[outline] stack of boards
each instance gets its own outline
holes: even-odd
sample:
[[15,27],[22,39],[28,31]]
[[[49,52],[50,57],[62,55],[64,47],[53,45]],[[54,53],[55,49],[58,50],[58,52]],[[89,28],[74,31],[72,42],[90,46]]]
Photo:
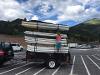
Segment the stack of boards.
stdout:
[[35,29],[48,31],[48,30],[52,32],[53,30],[53,32],[58,30],[64,32],[65,32],[69,30],[69,27],[67,25],[57,24],[48,23],[34,20],[32,21],[22,21],[22,26]]
[[[23,21],[22,24],[22,26],[29,28],[33,28],[35,30],[31,31],[27,31],[23,32],[25,33],[25,41],[29,44],[27,46],[27,50],[33,52],[42,52],[53,53],[58,51],[56,49],[55,46],[56,43],[55,38],[57,34],[55,33],[56,31],[63,32],[67,32],[69,28],[68,26],[56,24],[47,23],[38,21]],[[68,53],[67,37],[67,34],[65,33],[62,34],[61,32],[62,40],[61,41],[62,45],[61,50],[58,52],[63,53]]]

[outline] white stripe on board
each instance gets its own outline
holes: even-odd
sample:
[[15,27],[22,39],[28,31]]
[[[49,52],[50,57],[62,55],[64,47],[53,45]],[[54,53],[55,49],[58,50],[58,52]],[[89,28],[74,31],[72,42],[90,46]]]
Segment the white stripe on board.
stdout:
[[86,69],[88,75],[91,75],[88,69],[84,60],[82,56],[81,57],[82,61]]

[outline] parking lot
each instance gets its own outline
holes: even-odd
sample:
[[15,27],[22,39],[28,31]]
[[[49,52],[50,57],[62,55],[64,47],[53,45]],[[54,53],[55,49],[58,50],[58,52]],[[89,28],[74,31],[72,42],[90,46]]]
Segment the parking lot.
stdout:
[[2,66],[0,68],[0,75],[100,75],[100,52],[99,48],[97,49],[71,49],[70,51],[72,56],[72,60],[71,64],[62,64],[58,67],[55,69],[49,69],[44,66],[43,63],[27,62],[25,60],[25,51],[21,52],[16,52],[15,55],[14,59],[6,63]]

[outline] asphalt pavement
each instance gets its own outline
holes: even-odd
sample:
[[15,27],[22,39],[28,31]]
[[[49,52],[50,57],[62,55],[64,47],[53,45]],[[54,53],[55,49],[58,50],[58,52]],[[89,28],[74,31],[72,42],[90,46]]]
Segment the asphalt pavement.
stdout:
[[58,67],[55,69],[49,69],[45,67],[42,63],[28,62],[25,61],[25,54],[24,50],[23,52],[16,52],[15,55],[14,59],[13,59],[10,61],[6,63],[2,66],[0,68],[0,75],[100,75],[100,50],[99,48],[95,49],[77,49],[73,48],[75,49],[70,49],[72,62],[71,63],[73,64],[62,64]]

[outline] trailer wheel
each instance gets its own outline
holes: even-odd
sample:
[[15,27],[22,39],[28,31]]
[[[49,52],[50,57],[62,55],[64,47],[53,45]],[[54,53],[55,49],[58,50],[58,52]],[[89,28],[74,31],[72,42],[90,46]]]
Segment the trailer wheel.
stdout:
[[47,64],[48,68],[53,69],[57,67],[58,65],[55,59],[52,59],[48,60]]

